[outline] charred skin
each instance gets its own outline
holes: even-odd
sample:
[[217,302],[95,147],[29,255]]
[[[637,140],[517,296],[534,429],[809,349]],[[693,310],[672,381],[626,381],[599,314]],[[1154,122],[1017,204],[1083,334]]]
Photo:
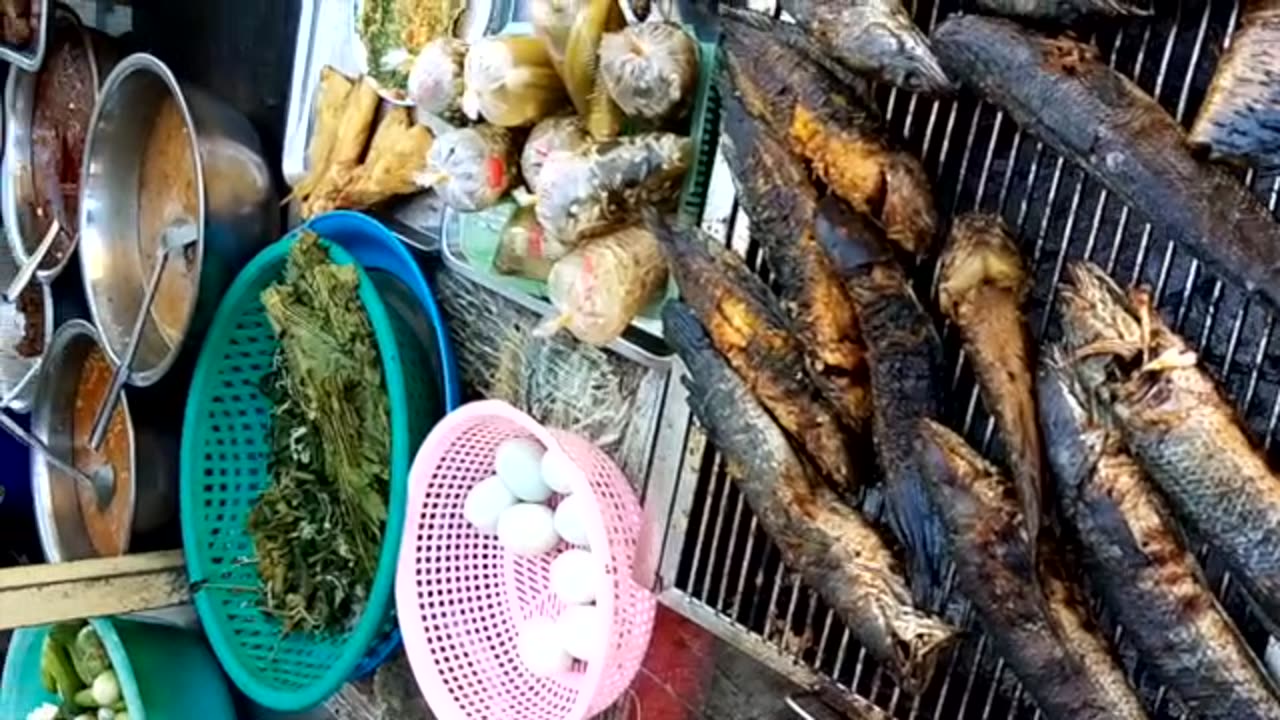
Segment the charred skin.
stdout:
[[1261,203],[1233,176],[1192,156],[1183,129],[1156,101],[1101,61],[1094,47],[1066,39],[1049,39],[1004,20],[961,15],[947,20],[933,33],[934,45],[949,71],[1009,113],[1014,120],[1059,153],[1081,165],[1164,234],[1227,277],[1264,296],[1275,306],[1280,307],[1280,227]]
[[873,527],[822,484],[813,481],[776,423],[717,352],[710,338],[684,303],[673,301],[664,306],[663,317],[667,341],[677,350],[689,372],[690,405],[712,441],[738,471],[732,474],[764,530],[780,548],[785,565],[801,574],[845,622],[858,640],[911,690],[926,686],[939,655],[956,639],[956,628],[912,606],[910,593],[893,554]]
[[1032,346],[1021,309],[1027,290],[1027,279],[1020,255],[1005,225],[998,217],[973,213],[956,219],[941,258],[940,307],[961,332],[965,349],[974,365],[985,406],[995,419],[1005,445],[1006,459],[1017,489],[1030,537],[1039,538],[1044,474],[1042,443],[1036,412],[1032,374]]
[[916,297],[891,248],[874,222],[857,214],[838,201],[828,197],[820,202],[817,235],[843,282],[859,318],[867,350],[873,402],[872,435],[886,486],[891,524],[895,534],[908,550],[915,596],[926,603],[940,580],[944,557],[942,532],[919,466],[915,440],[920,419],[939,417],[943,389],[937,381],[941,372],[941,343],[933,324]]
[[803,53],[779,39],[788,33],[787,24],[769,20],[777,30],[762,29],[761,21],[750,23],[726,18],[722,23],[723,32],[719,82],[722,97],[734,97],[742,109],[765,125],[795,153],[810,164],[814,172],[832,191],[861,212],[879,219],[893,241],[915,257],[926,253],[935,242],[937,219],[931,184],[918,158],[894,147],[886,138],[880,121],[861,88],[847,87]]
[[861,433],[870,421],[871,403],[865,353],[860,341],[857,321],[841,283],[813,235],[813,225],[817,203],[816,193],[799,161],[768,130],[744,112],[735,98],[725,97],[722,106],[725,156],[731,167],[739,197],[751,221],[752,236],[761,243],[780,290],[782,305],[792,320],[795,333],[804,349],[811,375],[820,390],[854,432]]
[[789,433],[838,492],[849,493],[862,485],[856,481],[841,423],[832,409],[817,393],[808,376],[804,360],[804,350],[791,331],[776,300],[764,282],[743,263],[740,257],[692,228],[674,228],[654,212],[646,216],[647,226],[661,242],[683,301],[710,335],[711,342],[783,429]]
[[1171,331],[1151,308],[1149,294],[1138,289],[1127,294],[1094,265],[1083,263],[1069,267],[1070,284],[1063,288],[1061,312],[1067,355],[1074,358],[1081,383],[1109,412],[1127,444],[1168,499],[1177,517],[1222,554],[1238,580],[1274,627],[1280,627],[1280,482],[1261,451],[1251,443],[1233,408],[1181,338]]
[[1147,717],[1103,639],[1097,633],[1075,587],[1065,577],[1050,545],[1038,550],[1044,570],[1037,572],[1015,488],[956,434],[934,421],[924,420],[919,434],[921,457],[948,536],[958,586],[972,602],[989,636],[1049,720],[1137,720]]
[[1089,573],[1129,638],[1164,683],[1172,688],[1198,719],[1227,720],[1242,718],[1276,720],[1280,713],[1273,684],[1209,588],[1166,503],[1125,448],[1121,436],[1086,409],[1091,402],[1072,374],[1069,362],[1051,353],[1053,358],[1042,363],[1038,383],[1041,416],[1052,445],[1049,450],[1060,507],[1084,549]]
[[1271,169],[1280,164],[1280,0],[1253,0],[1246,3],[1243,16],[1229,48],[1220,60],[1205,100],[1191,130],[1190,139],[1193,144],[1208,148],[1210,157],[1247,163]]
[[833,56],[854,71],[912,92],[934,95],[950,92],[951,83],[922,32],[914,24],[901,3],[895,0],[782,0],[781,5],[828,55]]
[[1144,16],[1152,14],[1152,9],[1140,3],[1132,3],[1121,0],[978,0],[977,6],[988,13],[1043,21],[1072,22],[1086,16]]

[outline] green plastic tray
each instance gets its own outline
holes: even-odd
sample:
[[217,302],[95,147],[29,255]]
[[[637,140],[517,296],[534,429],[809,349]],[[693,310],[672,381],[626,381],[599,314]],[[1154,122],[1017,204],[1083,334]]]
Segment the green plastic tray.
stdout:
[[[259,380],[270,366],[277,344],[258,296],[261,291],[281,276],[296,232],[263,250],[239,275],[222,302],[206,338],[193,379],[184,420],[180,491],[183,539],[196,608],[217,657],[235,684],[256,703],[275,710],[294,713],[321,703],[340,689],[393,616],[392,589],[404,517],[408,467],[433,415],[422,407],[435,395],[423,360],[402,356],[402,349],[418,348],[408,324],[389,314],[372,283],[361,268],[359,294],[370,320],[381,357],[390,406],[391,470],[387,525],[377,571],[366,608],[354,627],[340,634],[284,633],[280,622],[259,610],[259,582],[252,543],[245,528],[249,511],[268,482],[270,402],[258,391]],[[327,247],[333,261],[353,265],[351,255],[331,242]]]

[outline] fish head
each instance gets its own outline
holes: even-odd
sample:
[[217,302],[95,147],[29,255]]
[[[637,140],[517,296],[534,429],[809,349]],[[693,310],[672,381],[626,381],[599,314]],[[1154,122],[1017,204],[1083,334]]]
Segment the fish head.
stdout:
[[1059,313],[1063,332],[1064,352],[1074,366],[1077,376],[1089,392],[1097,392],[1113,377],[1141,359],[1146,339],[1138,311],[1125,291],[1100,268],[1092,263],[1080,262],[1067,267],[1068,280],[1062,287]]
[[998,216],[979,213],[969,213],[956,219],[952,227],[949,240],[940,259],[939,303],[946,314],[954,319],[958,307],[976,291],[984,287],[994,287],[1012,293],[1020,303],[1027,290],[1026,272],[1015,244],[1006,226]]
[[849,43],[843,43],[855,57],[856,61],[884,81],[909,91],[929,95],[945,94],[953,90],[953,84],[942,67],[925,37],[901,8],[873,18]]
[[937,511],[952,536],[979,537],[1003,533],[1002,528],[1023,528],[1020,507],[1013,484],[1005,479],[996,468],[969,445],[963,438],[947,427],[931,419],[924,419],[919,422],[916,441],[917,461]]
[[818,202],[814,229],[816,237],[824,249],[838,275],[848,277],[887,264],[892,264],[895,259],[894,252],[881,226],[872,218],[855,210],[846,203],[833,196],[826,196]]
[[1102,454],[1108,434],[1098,421],[1095,401],[1089,396],[1066,358],[1060,346],[1052,346],[1045,353],[1037,373],[1037,396],[1041,425],[1046,442],[1046,453],[1064,511],[1069,512],[1075,507],[1072,502],[1090,476]]

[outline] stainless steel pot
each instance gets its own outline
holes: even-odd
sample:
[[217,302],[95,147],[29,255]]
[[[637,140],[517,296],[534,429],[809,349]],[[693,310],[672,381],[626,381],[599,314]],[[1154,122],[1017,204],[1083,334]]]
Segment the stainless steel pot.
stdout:
[[[6,238],[12,255],[20,267],[38,246],[42,238],[34,210],[35,198],[32,156],[32,130],[38,72],[26,72],[15,67],[10,70],[5,87],[5,148],[0,170],[4,178],[0,186],[0,209],[3,213]],[[55,11],[53,33],[74,33],[82,40],[88,52],[93,87],[100,88],[103,75],[115,64],[118,57],[110,37],[84,26],[76,14],[60,4]],[[62,271],[74,253],[74,246],[57,264],[37,271],[36,278],[47,284]]]
[[188,304],[184,325],[177,329],[175,342],[167,339],[152,314],[145,323],[129,383],[142,388],[158,382],[175,362],[184,346],[198,344],[226,287],[251,256],[278,235],[280,211],[256,131],[243,116],[202,90],[178,82],[166,66],[151,55],[136,54],[122,60],[105,80],[90,126],[83,168],[79,220],[81,235],[79,252],[89,309],[111,362],[119,363],[144,293],[144,284],[154,261],[155,238],[141,238],[139,223],[140,178],[144,151],[158,110],[170,98],[177,103],[193,143],[199,216],[191,219],[200,229],[200,238],[187,252],[194,301]]
[[[130,452],[127,463],[133,497],[133,511],[129,537],[163,527],[175,517],[178,473],[178,444],[172,417],[156,417],[145,407],[132,408],[123,394],[119,406],[125,415]],[[31,431],[64,460],[72,456],[73,418],[76,392],[82,368],[91,351],[101,346],[97,333],[90,324],[82,320],[72,320],[59,327],[47,349],[36,389],[31,418]],[[48,561],[57,562],[97,556],[85,528],[75,482],[39,456],[33,455],[31,466],[32,489],[40,539]]]

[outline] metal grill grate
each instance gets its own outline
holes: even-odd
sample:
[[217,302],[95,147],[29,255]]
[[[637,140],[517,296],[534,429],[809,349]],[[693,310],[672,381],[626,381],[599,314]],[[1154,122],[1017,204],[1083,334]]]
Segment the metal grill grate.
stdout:
[[[1280,352],[1275,345],[1275,315],[1258,301],[1219,281],[1188,255],[1163,238],[1074,166],[1020,131],[1001,111],[968,95],[937,102],[887,90],[879,98],[891,133],[922,158],[933,179],[941,216],[977,209],[1000,213],[1017,233],[1035,281],[1027,309],[1032,332],[1042,339],[1053,335],[1049,320],[1060,275],[1066,263],[1086,257],[1102,265],[1122,283],[1146,283],[1154,288],[1162,312],[1201,352],[1201,356],[1237,403],[1252,430],[1270,447],[1280,418]],[[931,687],[917,697],[906,696],[865,654],[826,606],[782,566],[775,546],[759,528],[716,453],[689,418],[679,391],[670,394],[664,424],[669,446],[684,459],[670,485],[650,489],[649,506],[667,517],[659,560],[664,600],[801,682],[831,682],[901,718],[1033,718],[1037,713],[976,629],[940,668]],[[1138,83],[1187,126],[1201,102],[1219,55],[1237,21],[1237,2],[1190,0],[1150,21],[1115,22],[1089,36],[1112,66]],[[950,373],[949,425],[963,429],[971,442],[997,460],[1002,454],[953,328],[943,328]],[[727,167],[718,159],[704,227],[759,266],[759,249],[749,241],[746,219],[736,207]],[[1262,652],[1267,637],[1215,559],[1206,557],[1208,575],[1256,651]],[[1147,677],[1122,636],[1103,615],[1103,626],[1117,639],[1122,659],[1158,717],[1181,717],[1182,709]],[[925,0],[914,11],[918,23],[927,30],[958,8],[951,0],[935,5]],[[1273,211],[1280,188],[1280,176],[1261,177],[1244,177]],[[953,597],[943,611],[950,619],[973,626],[963,601]],[[918,277],[921,299],[934,299],[932,266]]]

